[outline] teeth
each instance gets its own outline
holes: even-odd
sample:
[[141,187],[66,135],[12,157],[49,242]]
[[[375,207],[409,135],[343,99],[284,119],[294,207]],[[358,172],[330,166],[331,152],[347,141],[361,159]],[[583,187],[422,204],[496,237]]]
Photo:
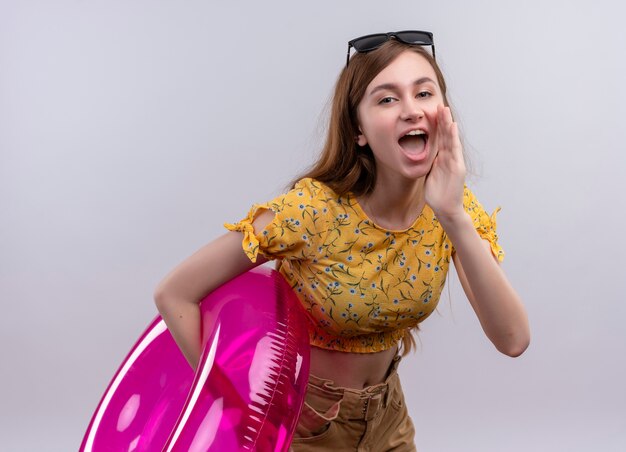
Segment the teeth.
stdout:
[[404,136],[412,136],[425,135],[425,132],[421,130],[414,130],[409,132]]

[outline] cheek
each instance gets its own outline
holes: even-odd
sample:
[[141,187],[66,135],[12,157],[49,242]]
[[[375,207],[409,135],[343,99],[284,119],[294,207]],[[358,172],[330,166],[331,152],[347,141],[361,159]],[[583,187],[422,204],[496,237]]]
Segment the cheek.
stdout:
[[367,136],[369,144],[372,148],[386,147],[391,139],[391,138],[395,136],[395,129],[391,128],[386,124],[381,122],[375,124],[371,124],[367,130]]
[[393,114],[389,112],[379,112],[376,114],[371,114],[363,121],[363,125],[370,131],[370,135],[373,131],[378,134],[393,130],[395,126]]
[[444,105],[444,103],[442,99],[438,96],[430,99],[424,107],[424,110],[428,112],[431,115],[436,115],[438,106],[440,105]]

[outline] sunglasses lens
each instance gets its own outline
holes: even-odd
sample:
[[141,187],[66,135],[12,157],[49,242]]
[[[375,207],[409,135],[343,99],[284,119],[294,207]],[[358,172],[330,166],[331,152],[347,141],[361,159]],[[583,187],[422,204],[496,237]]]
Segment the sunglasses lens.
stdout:
[[378,34],[376,35],[371,35],[362,37],[357,39],[352,42],[352,44],[356,51],[361,52],[367,52],[375,49],[385,42],[388,38],[386,34]]
[[423,45],[432,45],[432,38],[428,34],[420,32],[412,31],[407,31],[405,32],[400,32],[395,35],[398,39],[408,44]]

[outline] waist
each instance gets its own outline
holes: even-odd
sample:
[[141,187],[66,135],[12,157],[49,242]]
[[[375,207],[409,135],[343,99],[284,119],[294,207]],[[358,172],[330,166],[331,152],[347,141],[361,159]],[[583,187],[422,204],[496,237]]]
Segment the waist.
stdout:
[[359,389],[383,383],[390,374],[396,370],[400,359],[397,355],[398,346],[394,344],[392,348],[376,353],[350,353],[323,349],[316,347],[311,347],[310,376],[311,381],[318,379],[324,382],[330,381],[333,385],[345,388]]
[[397,370],[401,357],[396,354],[388,367],[385,378],[379,383],[368,386],[361,389],[340,386],[337,382],[310,374],[307,395],[309,399],[321,398],[329,403],[334,403],[327,413],[347,419],[372,419],[380,409],[386,407],[391,393],[399,387],[399,378]]

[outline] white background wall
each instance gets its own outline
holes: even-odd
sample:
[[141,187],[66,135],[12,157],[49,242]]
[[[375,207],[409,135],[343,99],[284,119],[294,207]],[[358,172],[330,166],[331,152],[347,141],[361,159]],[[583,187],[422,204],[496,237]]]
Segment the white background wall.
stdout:
[[119,363],[156,312],[151,294],[159,279],[184,257],[223,231],[222,223],[243,217],[251,203],[269,199],[313,159],[323,138],[323,111],[345,57],[348,39],[368,33],[409,29],[431,30],[435,34],[438,58],[448,78],[451,95],[477,175],[468,181],[489,211],[502,204],[498,227],[507,256],[504,268],[528,305],[533,335],[531,347],[518,360],[499,355],[484,336],[455,278],[436,313],[423,324],[419,351],[404,362],[401,372],[421,452],[626,451],[626,407],[624,233],[626,66],[625,6],[616,0],[582,1],[309,1],[222,2],[196,1],[0,1],[0,449],[10,451],[65,451],[77,449],[95,407]]

